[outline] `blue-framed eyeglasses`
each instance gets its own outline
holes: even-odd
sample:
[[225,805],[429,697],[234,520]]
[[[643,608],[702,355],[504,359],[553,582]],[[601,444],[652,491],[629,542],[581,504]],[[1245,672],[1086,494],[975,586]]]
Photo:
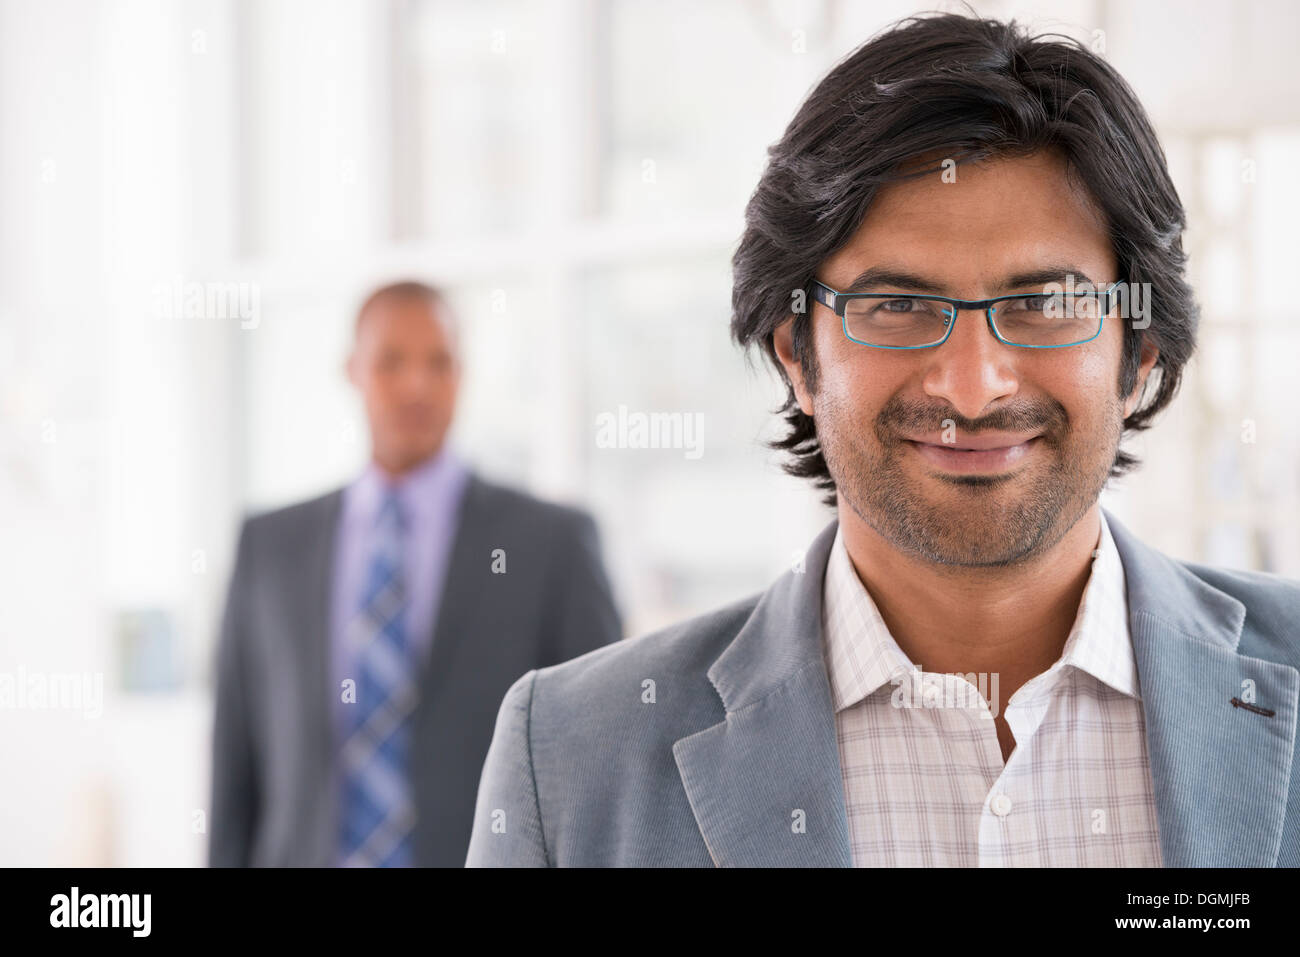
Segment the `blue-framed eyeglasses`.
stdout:
[[851,341],[882,349],[918,349],[939,346],[952,334],[958,310],[984,310],[989,328],[1001,343],[1026,348],[1059,348],[1087,343],[1100,335],[1104,318],[1110,315],[1119,281],[1100,291],[1052,292],[1014,295],[982,300],[964,300],[938,296],[890,292],[842,293],[815,279],[811,282],[813,299],[832,309],[841,319],[844,333]]

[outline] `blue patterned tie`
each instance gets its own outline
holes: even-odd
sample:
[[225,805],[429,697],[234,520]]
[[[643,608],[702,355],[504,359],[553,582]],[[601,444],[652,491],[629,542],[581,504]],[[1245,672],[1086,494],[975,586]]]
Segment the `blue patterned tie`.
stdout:
[[397,495],[390,488],[383,499],[374,534],[374,545],[361,610],[349,634],[356,685],[356,702],[347,708],[342,753],[343,786],[340,811],[342,863],[346,866],[411,867],[415,810],[407,771],[411,716],[417,700],[416,665],[407,634],[408,597],[402,570],[406,523]]

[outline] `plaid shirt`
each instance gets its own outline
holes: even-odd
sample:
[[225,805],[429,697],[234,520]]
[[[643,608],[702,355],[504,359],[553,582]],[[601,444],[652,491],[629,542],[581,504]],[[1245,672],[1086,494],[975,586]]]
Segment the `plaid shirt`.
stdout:
[[1122,564],[1102,513],[1099,544],[1079,611],[1059,660],[1018,689],[1003,711],[1017,745],[1004,765],[987,699],[1000,702],[990,677],[948,676],[919,671],[899,648],[853,568],[839,532],[833,545],[823,584],[824,649],[834,705],[853,866],[1161,866],[1161,857],[1137,671],[1128,626],[1126,588]]

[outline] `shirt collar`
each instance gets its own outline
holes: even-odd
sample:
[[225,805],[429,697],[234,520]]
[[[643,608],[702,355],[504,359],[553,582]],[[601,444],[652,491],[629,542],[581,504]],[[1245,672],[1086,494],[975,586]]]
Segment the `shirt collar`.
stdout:
[[910,673],[915,668],[892,637],[874,602],[858,577],[846,550],[841,527],[837,530],[828,560],[823,587],[823,623],[825,639],[825,652],[834,708],[837,712],[858,702],[899,675]]
[[[824,650],[834,707],[837,712],[852,705],[899,677],[917,670],[890,633],[870,595],[856,574],[838,529],[825,571],[823,595]],[[1138,677],[1128,624],[1126,584],[1122,564],[1102,510],[1098,509],[1101,529],[1091,573],[1061,657],[1050,669],[1024,685],[1030,696],[1049,692],[1066,665],[1085,671],[1121,693],[1140,700]]]
[[1098,509],[1101,530],[1090,577],[1081,602],[1081,606],[1058,665],[1071,665],[1084,671],[1123,694],[1141,700],[1136,663],[1128,622],[1127,587],[1121,558],[1112,538],[1103,510]]

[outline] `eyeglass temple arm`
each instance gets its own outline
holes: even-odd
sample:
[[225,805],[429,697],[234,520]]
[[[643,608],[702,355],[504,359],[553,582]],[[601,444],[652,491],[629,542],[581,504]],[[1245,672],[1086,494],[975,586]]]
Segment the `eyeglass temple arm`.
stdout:
[[811,282],[813,298],[837,312],[836,301],[839,293],[814,278]]

